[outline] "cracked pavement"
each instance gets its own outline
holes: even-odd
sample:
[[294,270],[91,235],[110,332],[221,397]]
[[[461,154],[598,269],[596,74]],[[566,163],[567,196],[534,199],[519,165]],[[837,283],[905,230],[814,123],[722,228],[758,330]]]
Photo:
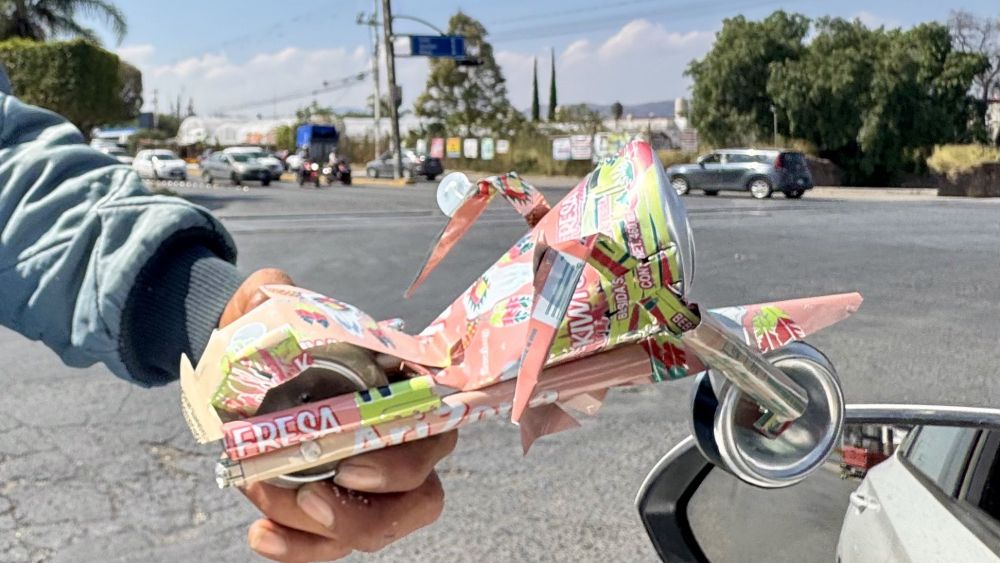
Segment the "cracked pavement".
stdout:
[[[813,339],[838,365],[850,401],[921,401],[996,406],[1000,391],[993,375],[1000,358],[994,339],[1000,324],[1000,251],[996,204],[979,201],[870,202],[825,200],[808,196],[802,201],[753,201],[746,197],[688,197],[700,261],[693,296],[704,304],[726,305],[859,289],[867,299],[858,315]],[[217,490],[212,471],[218,449],[195,445],[180,414],[177,384],[145,390],[116,379],[100,366],[79,370],[66,369],[46,347],[0,330],[0,377],[5,384],[0,406],[0,561],[246,561],[255,558],[245,545],[246,529],[256,512],[237,492]],[[631,503],[638,486],[656,460],[687,433],[687,381],[612,392],[598,416],[582,420],[582,428],[539,440],[527,458],[521,456],[517,429],[496,420],[464,429],[456,452],[439,467],[448,499],[440,522],[364,560],[470,560],[650,561],[655,557]],[[400,317],[418,331],[525,230],[517,216],[497,203],[411,301],[400,296],[444,220],[433,213],[433,187],[301,189],[277,185],[263,189],[186,189],[181,192],[218,213],[235,232],[244,271],[271,265],[287,269],[299,283],[358,305],[378,318]],[[549,190],[553,200],[566,190]]]

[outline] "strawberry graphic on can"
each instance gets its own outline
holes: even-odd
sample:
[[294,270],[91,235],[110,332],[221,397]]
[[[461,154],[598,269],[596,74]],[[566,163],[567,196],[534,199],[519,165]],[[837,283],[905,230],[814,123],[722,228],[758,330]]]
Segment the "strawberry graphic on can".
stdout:
[[804,337],[804,331],[782,310],[775,306],[763,306],[753,317],[751,322],[752,328],[757,345],[761,352],[767,352],[777,349],[791,341],[799,339]]

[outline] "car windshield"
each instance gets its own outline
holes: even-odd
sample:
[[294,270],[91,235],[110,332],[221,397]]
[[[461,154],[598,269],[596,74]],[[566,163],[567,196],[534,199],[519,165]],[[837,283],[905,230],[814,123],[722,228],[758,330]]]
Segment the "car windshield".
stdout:
[[233,161],[242,163],[246,163],[251,161],[255,158],[249,154],[229,154]]
[[107,148],[109,149],[105,149],[105,152],[110,155],[119,156],[127,155],[126,151],[120,148]]
[[171,153],[155,153],[151,156],[161,161],[168,160],[180,160],[178,157]]

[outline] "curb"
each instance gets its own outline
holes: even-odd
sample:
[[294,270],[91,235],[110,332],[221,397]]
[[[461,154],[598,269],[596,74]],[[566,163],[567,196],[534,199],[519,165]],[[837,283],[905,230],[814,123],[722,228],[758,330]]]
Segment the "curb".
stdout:
[[806,196],[827,197],[853,199],[897,199],[901,200],[910,199],[938,199],[938,192],[937,188],[884,188],[842,187],[817,186],[807,192]]
[[401,179],[379,179],[366,177],[362,176],[362,177],[352,177],[352,183],[356,185],[360,185],[386,187],[403,187],[415,183],[413,179],[399,178]]

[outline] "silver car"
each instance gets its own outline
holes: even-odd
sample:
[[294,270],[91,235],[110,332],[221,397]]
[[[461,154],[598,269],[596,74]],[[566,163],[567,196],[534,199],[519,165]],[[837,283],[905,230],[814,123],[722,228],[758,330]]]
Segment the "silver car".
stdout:
[[689,193],[691,189],[700,189],[707,195],[716,195],[722,190],[748,191],[756,199],[769,198],[774,192],[779,191],[789,198],[796,199],[801,198],[805,192],[813,187],[813,181],[804,155],[800,152],[780,150],[725,149],[715,151],[698,158],[696,163],[671,166],[666,171],[675,190],[681,195]]
[[204,159],[201,164],[202,172],[202,177],[206,183],[212,183],[216,180],[229,180],[236,185],[240,185],[245,181],[260,181],[262,186],[268,186],[271,181],[271,172],[255,158],[246,154],[229,154],[216,152]]
[[[417,153],[413,150],[403,147],[402,152],[403,156],[402,163],[403,167],[402,174],[403,178],[412,178],[423,175],[429,181],[434,181],[443,171],[443,166],[440,159]],[[366,176],[374,178],[392,178],[394,173],[394,153],[386,151],[378,159],[368,162],[366,166]]]

